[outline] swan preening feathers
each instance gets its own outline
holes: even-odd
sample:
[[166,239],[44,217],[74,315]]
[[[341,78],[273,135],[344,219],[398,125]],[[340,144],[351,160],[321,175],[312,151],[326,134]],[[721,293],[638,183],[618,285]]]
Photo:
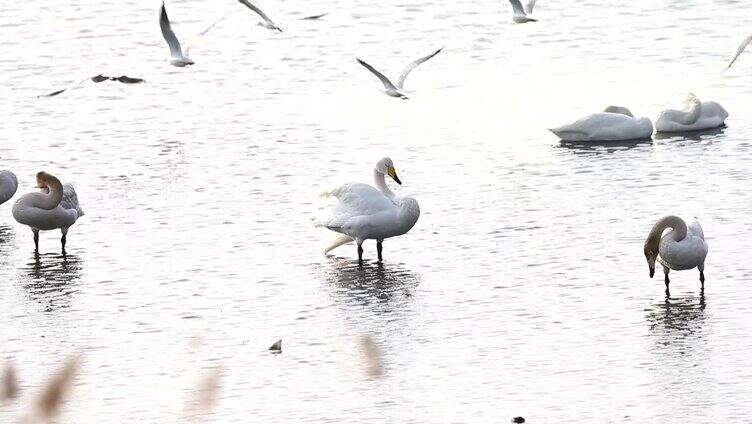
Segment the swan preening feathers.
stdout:
[[[708,250],[708,246],[704,239],[704,233],[699,223],[695,220],[689,227],[680,217],[669,215],[658,220],[650,231],[644,244],[644,254],[648,263],[650,278],[654,276],[656,259],[663,266],[666,288],[668,292],[670,270],[685,270],[697,268],[700,274],[700,281],[704,286],[704,263]],[[670,230],[664,235],[666,229]]]
[[608,106],[604,112],[589,115],[570,124],[561,126],[549,130],[563,140],[576,142],[589,141],[621,141],[643,139],[647,139],[651,137],[653,130],[653,126],[650,120],[644,117],[635,118],[627,108],[615,106]]
[[333,208],[331,216],[318,222],[316,226],[325,227],[340,234],[329,247],[325,248],[325,254],[338,246],[356,241],[359,261],[362,262],[362,243],[368,239],[376,239],[378,260],[382,261],[382,243],[384,239],[405,234],[415,225],[420,215],[420,209],[417,201],[411,197],[397,197],[387,186],[385,176],[392,178],[397,184],[401,184],[391,158],[382,158],[376,165],[373,172],[375,187],[361,183],[349,183],[329,192],[324,193],[324,197],[336,197],[339,203]]
[[389,79],[366,62],[358,58],[355,59],[364,67],[376,76],[382,83],[384,87],[384,93],[390,96],[405,99],[409,98],[404,90],[404,83],[409,73],[419,65],[425,62],[433,57],[443,50],[444,46],[427,55],[409,63],[405,68],[395,84]]
[[692,131],[708,129],[719,127],[725,124],[725,120],[729,115],[727,111],[718,103],[710,101],[702,102],[693,94],[689,94],[686,103],[686,110],[679,110],[667,109],[662,112],[656,121],[656,130],[659,132],[675,132]]
[[65,252],[66,238],[68,230],[84,213],[80,206],[75,190],[71,184],[62,184],[59,179],[45,172],[40,172],[36,174],[37,185],[40,191],[25,194],[18,199],[12,209],[13,216],[19,223],[29,226],[34,234],[35,250],[38,251],[39,231],[60,229],[62,233],[61,243],[63,252]]

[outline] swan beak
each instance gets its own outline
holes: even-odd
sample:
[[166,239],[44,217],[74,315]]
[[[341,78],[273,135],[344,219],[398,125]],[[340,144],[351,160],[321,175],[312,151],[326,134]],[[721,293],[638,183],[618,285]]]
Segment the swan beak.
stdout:
[[650,278],[653,278],[655,272],[655,268],[651,267],[649,269],[649,274]]
[[394,181],[400,185],[402,184],[396,173],[396,169],[395,168],[390,166],[390,167],[387,168],[387,172],[388,174]]

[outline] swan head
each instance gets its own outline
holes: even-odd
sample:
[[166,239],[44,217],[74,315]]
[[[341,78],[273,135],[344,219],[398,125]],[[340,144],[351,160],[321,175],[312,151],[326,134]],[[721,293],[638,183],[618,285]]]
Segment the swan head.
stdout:
[[36,176],[37,184],[37,188],[46,188],[53,184],[60,184],[60,181],[54,176],[43,171],[39,171]]
[[380,173],[384,175],[388,175],[390,177],[398,184],[402,184],[396,173],[396,170],[392,161],[390,158],[387,157],[382,159],[376,164],[375,168],[376,172]]
[[649,238],[645,243],[644,248],[644,252],[649,268],[649,274],[650,278],[653,278],[655,271],[655,264],[658,254],[658,243],[653,243]]

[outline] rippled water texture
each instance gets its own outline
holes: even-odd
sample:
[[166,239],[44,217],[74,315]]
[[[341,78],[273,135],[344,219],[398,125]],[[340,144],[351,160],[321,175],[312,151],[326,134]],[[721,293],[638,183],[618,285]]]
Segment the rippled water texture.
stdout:
[[[522,415],[531,423],[592,422],[743,422],[752,416],[751,262],[752,54],[746,53],[728,73],[720,74],[734,49],[752,27],[752,5],[745,0],[538,1],[538,24],[513,25],[506,1],[294,1],[258,3],[286,30],[280,34],[255,26],[257,20],[234,1],[173,0],[167,3],[174,30],[185,43],[227,9],[228,17],[190,51],[195,67],[172,68],[157,25],[158,1],[5,1],[0,8],[0,166],[19,175],[19,194],[31,190],[35,172],[44,169],[75,185],[86,215],[68,233],[68,256],[60,256],[59,233],[43,233],[36,258],[30,231],[13,221],[10,202],[0,206],[0,353],[17,364],[24,394],[29,397],[70,352],[84,352],[85,362],[65,414],[65,422],[176,422],[203,369],[221,366],[224,371],[214,422],[491,423]],[[355,246],[344,246],[327,258],[320,253],[334,235],[312,227],[309,219],[322,205],[318,193],[349,181],[370,182],[374,163],[384,155],[393,158],[403,184],[394,190],[418,199],[423,214],[410,234],[384,242],[384,265],[375,264],[375,244],[366,242],[366,266],[357,268]],[[731,115],[724,130],[637,143],[598,145],[562,144],[546,130],[616,103],[654,120],[664,107],[679,107],[687,92],[722,103]],[[702,293],[696,271],[673,272],[671,297],[666,297],[660,276],[650,280],[641,245],[655,219],[669,213],[701,219],[710,248]],[[405,102],[382,95],[378,81],[354,61],[359,56],[392,77],[409,61],[444,45],[446,50],[414,71],[406,83],[413,97]],[[146,84],[90,83],[50,99],[35,97],[99,72],[145,78]],[[383,357],[383,377],[366,375],[360,339],[369,333]],[[322,21],[299,21],[299,16],[330,12]],[[283,354],[271,355],[266,349],[281,337]],[[5,406],[0,421],[9,423],[14,415]]]

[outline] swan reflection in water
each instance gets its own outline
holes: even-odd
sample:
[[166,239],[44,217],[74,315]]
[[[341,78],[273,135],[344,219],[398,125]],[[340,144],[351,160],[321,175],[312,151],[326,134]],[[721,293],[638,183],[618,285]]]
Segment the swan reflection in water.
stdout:
[[42,304],[46,311],[70,307],[70,296],[76,291],[75,284],[81,277],[83,262],[78,255],[63,255],[52,253],[39,254],[35,253],[32,261],[20,269],[19,279],[23,281],[23,286],[27,291],[32,299]]
[[652,139],[638,139],[640,140],[618,141],[592,142],[576,142],[560,141],[558,147],[571,150],[575,155],[595,155],[612,154],[616,152],[625,151],[640,147],[650,147],[653,143]]
[[709,129],[692,131],[664,133],[659,132],[654,134],[653,138],[656,140],[664,140],[675,139],[675,141],[684,141],[688,140],[695,141],[701,141],[704,139],[713,140],[711,139],[722,138],[726,129],[726,125]]
[[324,277],[330,284],[336,297],[343,298],[360,305],[379,304],[388,304],[392,305],[410,302],[416,288],[420,283],[420,279],[417,275],[393,262],[383,263],[364,262],[363,265],[359,265],[358,261],[332,257],[328,259],[332,265],[324,270]]
[[696,351],[701,351],[705,338],[703,330],[704,325],[707,320],[705,295],[703,288],[698,296],[690,296],[672,297],[668,292],[663,302],[653,305],[646,318],[648,322],[651,334],[655,337],[660,347],[669,349],[671,354],[680,355]]

